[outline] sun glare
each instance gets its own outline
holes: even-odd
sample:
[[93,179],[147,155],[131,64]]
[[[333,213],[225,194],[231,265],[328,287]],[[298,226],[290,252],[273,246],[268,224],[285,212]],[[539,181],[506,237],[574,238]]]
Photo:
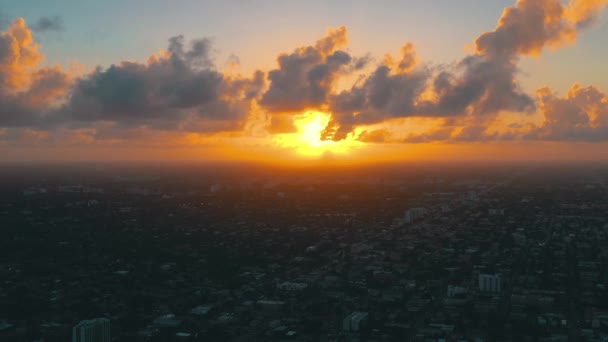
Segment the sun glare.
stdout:
[[278,144],[282,147],[295,150],[299,155],[311,157],[324,156],[331,154],[346,154],[350,153],[356,148],[362,144],[354,139],[351,135],[346,139],[341,141],[321,140],[321,134],[329,122],[331,115],[320,112],[310,111],[298,116],[294,120],[294,124],[297,129],[298,133],[280,134],[278,137]]

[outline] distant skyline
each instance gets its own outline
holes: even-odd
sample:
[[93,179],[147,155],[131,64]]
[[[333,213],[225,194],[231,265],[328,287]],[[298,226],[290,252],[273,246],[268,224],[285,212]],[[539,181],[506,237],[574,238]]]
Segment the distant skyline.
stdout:
[[608,26],[603,10],[607,0],[536,0],[332,1],[280,2],[264,0],[212,1],[136,1],[63,1],[5,1],[0,4],[0,151],[8,160],[123,159],[151,160],[200,159],[285,161],[304,160],[348,161],[466,159],[608,159],[608,76],[606,67]]

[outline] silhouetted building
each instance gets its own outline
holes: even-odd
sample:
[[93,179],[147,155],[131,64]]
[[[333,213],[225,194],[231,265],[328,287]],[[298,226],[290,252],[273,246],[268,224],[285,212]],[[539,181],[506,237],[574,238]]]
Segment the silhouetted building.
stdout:
[[72,342],[111,342],[111,335],[110,320],[105,318],[98,318],[91,320],[84,320],[79,323],[73,327],[73,335]]
[[500,292],[502,289],[502,285],[501,276],[498,274],[479,274],[479,290],[486,292]]
[[357,332],[364,327],[367,323],[369,315],[367,312],[354,312],[344,318],[343,323],[343,331]]

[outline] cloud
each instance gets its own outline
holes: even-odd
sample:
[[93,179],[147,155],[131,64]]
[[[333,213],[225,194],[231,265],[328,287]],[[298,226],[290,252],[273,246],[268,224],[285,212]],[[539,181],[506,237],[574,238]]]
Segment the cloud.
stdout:
[[572,23],[579,29],[584,28],[594,23],[597,18],[602,11],[608,4],[608,0],[571,0],[565,14],[568,20]]
[[377,130],[373,130],[369,131],[367,130],[362,132],[359,137],[359,141],[363,142],[372,143],[382,143],[387,142],[391,140],[391,133],[388,131],[383,129],[379,129]]
[[[535,110],[535,99],[523,91],[517,81],[519,57],[525,55],[538,55],[546,47],[556,47],[575,41],[579,31],[592,23],[608,1],[588,0],[572,0],[567,7],[558,0],[518,0],[514,6],[506,8],[494,31],[483,33],[475,42],[475,53],[450,66],[431,67],[419,65],[413,43],[408,43],[403,47],[399,58],[388,57],[364,82],[357,84],[351,89],[332,96],[329,101],[333,117],[324,133],[324,139],[342,140],[358,126],[377,123],[399,117],[448,117],[447,126],[439,129],[441,133],[433,132],[416,137],[415,140],[429,140],[441,138],[472,140],[489,138],[485,128],[503,111],[531,113]],[[460,132],[445,133],[450,128],[460,127]]]
[[408,136],[403,142],[412,143],[427,143],[439,141],[449,141],[452,139],[453,131],[453,127],[440,126],[442,127],[435,128],[429,131],[422,134],[413,134]]
[[454,126],[446,125],[427,132],[409,135],[404,141],[409,143],[430,142],[490,141],[497,140],[525,140],[600,142],[608,141],[608,95],[598,88],[593,86],[585,87],[577,83],[570,88],[566,95],[560,96],[547,86],[537,90],[536,97],[539,112],[542,116],[542,122],[537,124],[529,123],[509,123],[502,132],[491,131],[487,125],[471,122],[460,122]]
[[47,130],[96,128],[99,123],[109,123],[113,127],[146,127],[158,130],[174,130],[190,132],[214,132],[241,129],[249,114],[251,103],[259,97],[265,86],[265,74],[259,71],[249,78],[239,76],[225,75],[216,69],[212,58],[210,41],[205,39],[194,40],[187,44],[181,35],[169,39],[167,50],[152,56],[145,62],[122,62],[105,69],[99,67],[89,74],[76,78],[57,67],[39,67],[44,58],[33,36],[32,32],[23,19],[17,19],[0,37],[0,127],[24,127]]
[[0,34],[0,127],[23,126],[36,126],[41,125],[57,103],[67,93],[72,81],[70,76],[62,71],[60,67],[39,67],[45,58],[39,51],[39,46],[33,38],[32,32],[23,19],[16,19],[6,31]]
[[[314,46],[301,47],[289,54],[282,54],[277,59],[278,69],[271,70],[268,74],[270,86],[260,99],[260,104],[269,111],[276,112],[300,112],[307,109],[319,108],[326,103],[336,81],[341,74],[354,60],[348,53],[339,49],[347,43],[347,31],[344,27],[329,31],[328,35],[318,40]],[[356,64],[360,67],[365,64],[365,60],[358,60]]]
[[65,30],[62,17],[58,16],[52,16],[50,17],[42,17],[37,20],[31,27],[32,30],[39,33],[52,31],[59,32]]
[[324,133],[323,137],[338,140],[344,139],[351,130],[357,125],[378,123],[391,118],[413,115],[417,112],[416,98],[424,90],[428,76],[428,70],[393,74],[388,66],[381,65],[359,86],[355,86],[351,89],[330,97],[330,107],[333,114],[332,120]]
[[401,73],[408,72],[412,70],[418,65],[419,61],[415,47],[415,45],[411,42],[407,42],[401,49],[401,55],[399,60],[395,60],[390,54],[385,55],[384,65],[396,70]]
[[[390,63],[384,62],[361,84],[330,98],[330,106],[333,116],[329,126],[325,132],[325,139],[343,140],[356,126],[378,123],[383,121],[401,117],[457,117],[474,116],[482,120],[488,120],[503,110],[530,112],[534,110],[534,100],[523,92],[515,78],[518,71],[514,60],[507,58],[497,58],[476,54],[465,58],[454,66],[439,68],[421,66],[414,68],[408,63],[406,68],[395,65],[391,68]],[[413,49],[409,48],[403,51],[403,60],[407,60]]]
[[39,45],[35,42],[31,31],[27,26],[24,20],[21,18],[14,21],[7,31],[0,34],[0,86],[4,92],[16,92],[24,89],[29,85],[31,70],[36,67],[43,61],[44,57],[39,51]]
[[287,114],[275,114],[269,116],[269,121],[266,127],[267,131],[272,134],[298,133],[298,130],[295,124],[293,115]]
[[248,115],[251,101],[258,96],[264,85],[264,73],[256,72],[252,78],[229,78],[216,69],[210,54],[211,48],[209,40],[193,40],[187,47],[182,36],[170,38],[167,50],[158,55],[152,56],[146,63],[124,62],[105,69],[98,68],[91,74],[77,81],[71,92],[71,96],[65,110],[66,121],[91,122],[110,121],[126,126],[145,126],[165,130],[203,131],[234,130],[241,127]]
[[555,48],[575,41],[580,30],[588,26],[596,19],[598,14],[608,2],[604,0],[571,0],[568,6],[564,6],[559,0],[518,0],[515,6],[506,8],[495,31],[483,33],[476,41],[476,48],[479,53],[490,55],[505,56],[510,54],[517,55],[539,55],[545,47]]
[[537,91],[540,104],[540,111],[545,119],[540,126],[532,128],[525,134],[525,138],[530,139],[559,141],[563,140],[588,141],[608,141],[608,96],[598,88],[592,86],[584,87],[579,84],[575,84],[564,97],[560,97],[548,87],[542,88]]

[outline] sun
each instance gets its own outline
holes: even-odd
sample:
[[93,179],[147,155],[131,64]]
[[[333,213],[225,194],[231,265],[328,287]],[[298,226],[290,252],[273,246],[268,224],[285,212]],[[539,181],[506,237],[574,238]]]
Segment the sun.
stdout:
[[330,116],[326,114],[318,112],[310,112],[294,120],[294,124],[298,129],[301,139],[305,142],[312,148],[318,148],[335,144],[335,141],[325,140],[321,140],[321,133],[325,128],[329,122]]
[[331,154],[349,154],[362,144],[352,136],[340,141],[324,140],[321,139],[321,134],[329,122],[331,116],[330,114],[314,111],[310,111],[303,114],[296,116],[294,120],[294,125],[297,129],[297,133],[280,134],[278,138],[278,144],[283,147],[295,150],[299,155],[311,157],[324,156]]

